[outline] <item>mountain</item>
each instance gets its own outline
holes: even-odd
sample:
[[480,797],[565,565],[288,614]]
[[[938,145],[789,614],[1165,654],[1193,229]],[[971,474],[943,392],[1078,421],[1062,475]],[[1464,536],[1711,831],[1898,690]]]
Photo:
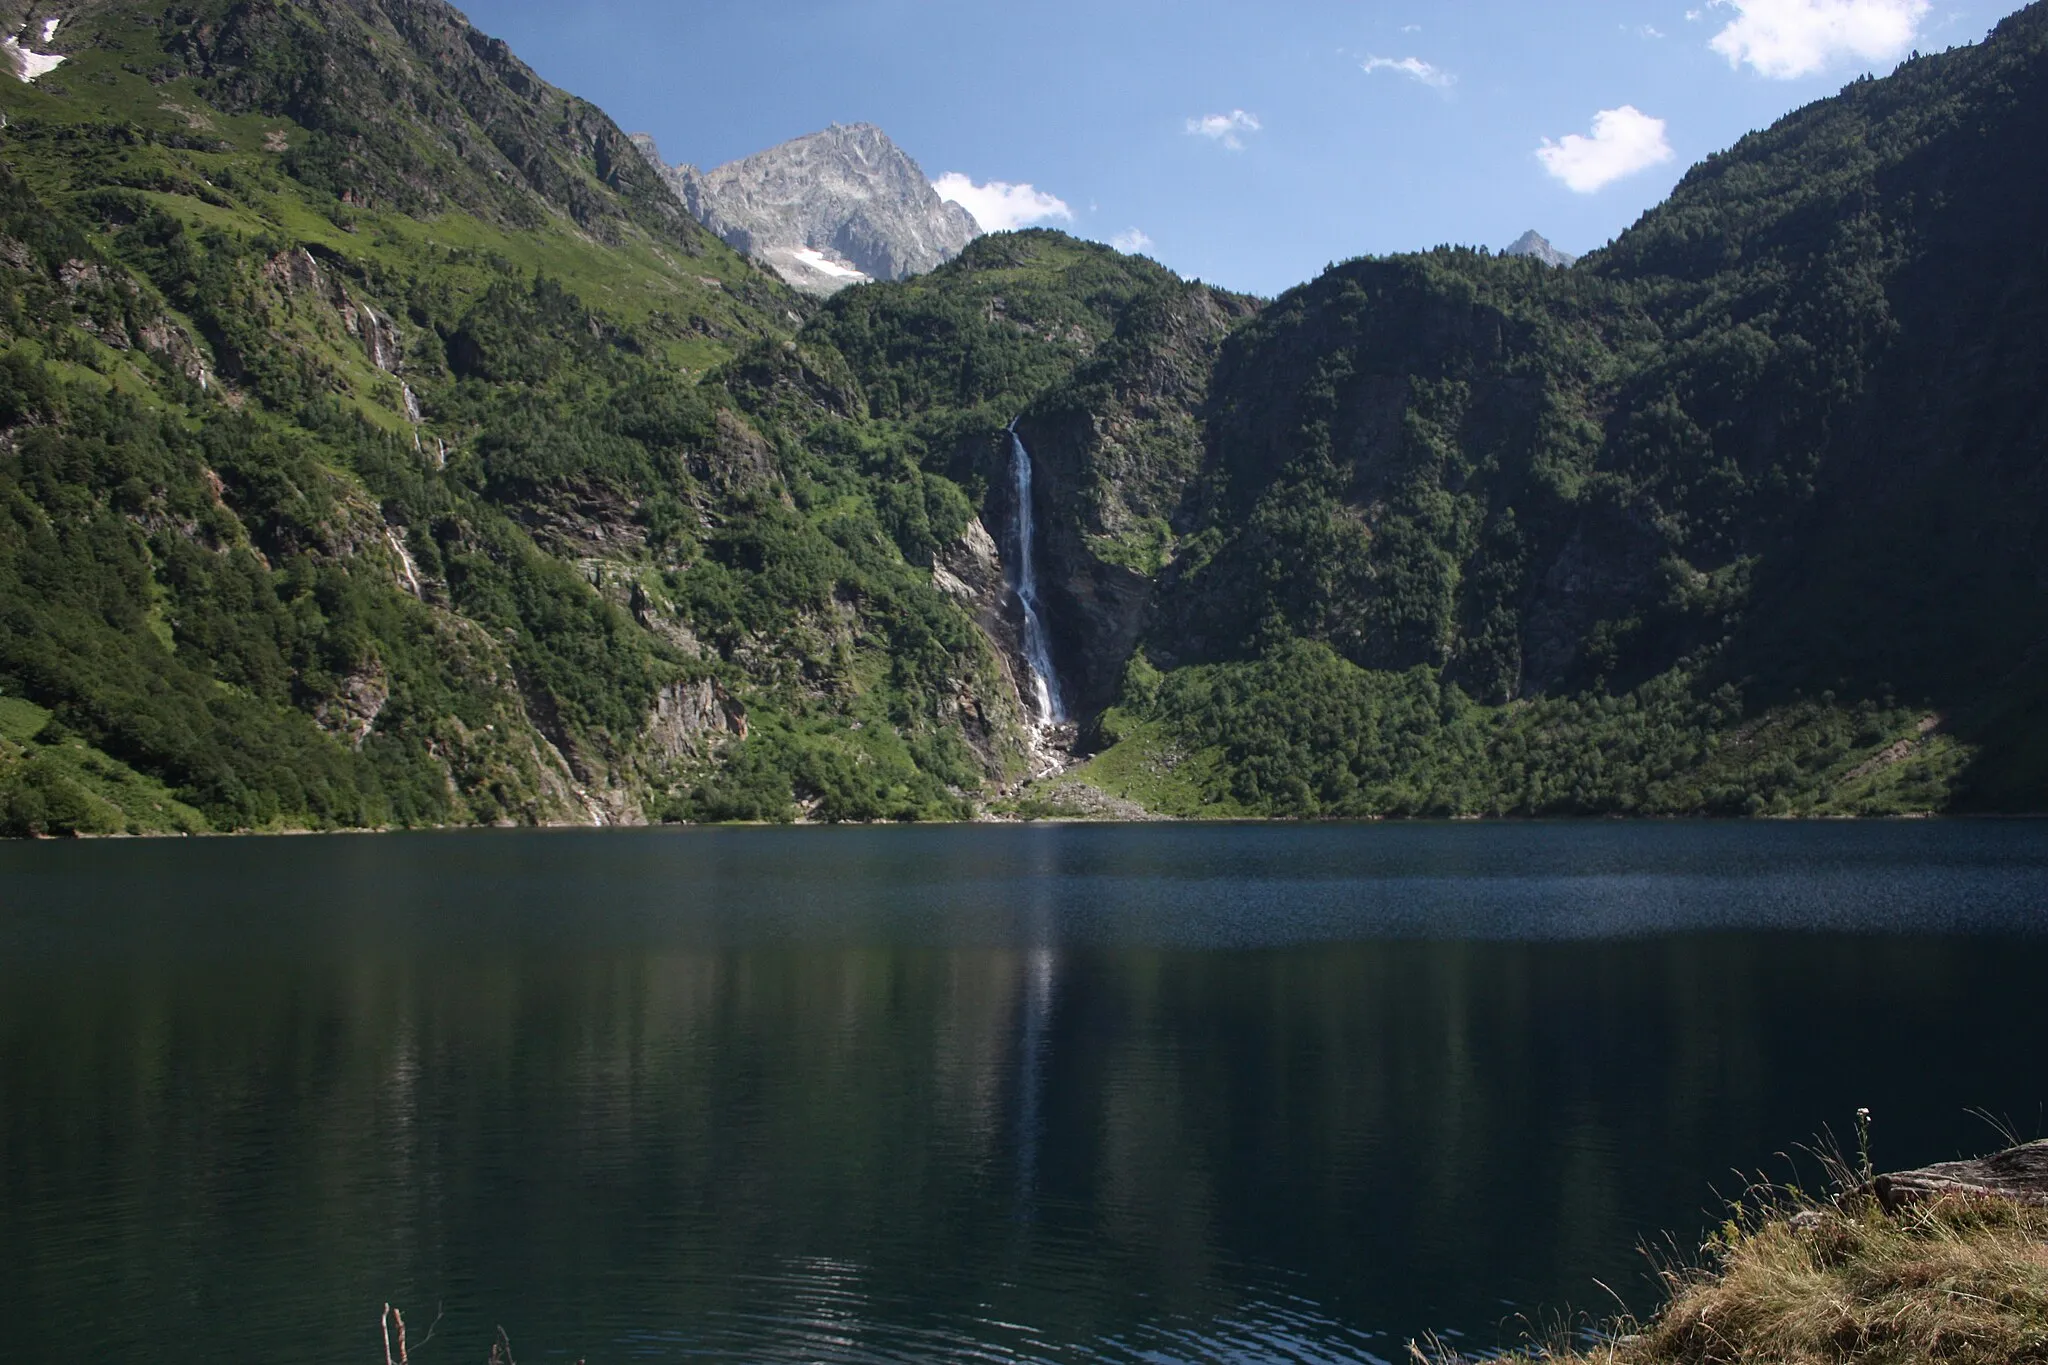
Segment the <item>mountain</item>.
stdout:
[[874,125],[837,125],[702,174],[688,166],[665,166],[650,137],[639,142],[689,209],[733,248],[767,263],[795,287],[823,297],[868,280],[901,280],[930,270],[955,256],[981,232],[971,213],[939,197],[918,165]]
[[768,817],[887,818],[965,814],[969,797],[1022,765],[1025,742],[997,653],[934,583],[926,545],[959,537],[975,514],[961,489],[855,442],[804,447],[746,409],[791,385],[841,411],[854,403],[844,365],[795,338],[807,303],[703,228],[608,117],[548,84],[439,0],[308,0],[288,6],[115,0],[67,6],[51,53],[67,60],[32,84],[0,83],[0,831],[99,832]]
[[1203,755],[1154,797],[1203,808],[1292,813],[1807,811],[2042,806],[2048,766],[2048,525],[2042,493],[2048,294],[2048,8],[2013,15],[1982,44],[1909,61],[1887,80],[1862,80],[1692,169],[1665,204],[1569,272],[1464,250],[1348,263],[1277,300],[1223,346],[1208,391],[1205,476],[1175,522],[1183,549],[1157,582],[1135,693],[1109,727],[1144,751]]
[[[1665,205],[1574,270],[1459,249],[1355,262],[1206,331],[1165,292],[1132,300],[1113,343],[1059,366],[1042,302],[1004,338],[939,304],[969,304],[981,246],[924,282],[836,299],[810,327],[848,357],[875,410],[939,429],[935,406],[1014,405],[947,377],[932,336],[975,374],[1034,389],[1015,426],[1034,456],[1042,601],[1062,673],[1090,716],[1082,744],[1099,754],[1033,809],[1094,808],[1103,796],[1182,814],[1288,815],[1878,812],[1938,809],[2040,809],[2048,792],[2048,580],[2039,452],[2048,412],[2032,390],[2048,372],[2037,326],[2048,305],[2038,246],[2048,219],[2048,8],[2016,14],[1981,45],[1909,62],[1888,80],[1859,82],[1695,168]],[[994,432],[969,436],[948,470],[1003,515],[1002,442]],[[1030,234],[1007,245],[1056,266],[1065,252]],[[1003,268],[1045,280],[1020,257]]]
[[1568,267],[1575,263],[1579,258],[1554,246],[1534,229],[1526,232],[1503,251],[1505,255],[1532,258],[1551,266]]
[[[697,221],[732,181],[674,170],[436,0],[90,0],[11,14],[42,74],[0,90],[0,832],[44,833],[752,819],[891,820],[1104,811],[1241,816],[1863,814],[2048,808],[2048,328],[2048,7],[2022,10],[1985,41],[1860,81],[1693,168],[1666,203],[1569,271],[1523,256],[1454,249],[1347,262],[1263,304],[1051,231],[982,236],[927,272],[809,301]],[[1020,693],[1012,429],[1029,452],[1041,611],[1079,734],[1039,732]],[[1031,784],[1049,743],[1074,745],[1079,767]]]

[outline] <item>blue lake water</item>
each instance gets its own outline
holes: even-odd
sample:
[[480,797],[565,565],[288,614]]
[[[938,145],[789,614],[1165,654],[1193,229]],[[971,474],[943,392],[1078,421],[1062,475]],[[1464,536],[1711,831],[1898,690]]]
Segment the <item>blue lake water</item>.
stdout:
[[1426,1331],[1481,1351],[1573,1312],[1652,1303],[1646,1243],[1689,1249],[1749,1174],[1789,1175],[1785,1154],[1871,1106],[1879,1164],[1905,1167],[2000,1145],[1982,1110],[2029,1138],[2048,1129],[2048,824],[1013,827],[526,833],[0,846],[0,1285],[7,1285],[9,1360],[375,1360],[381,1305],[405,1307],[419,1363],[481,1361],[501,1324],[522,1361],[1391,1361]]

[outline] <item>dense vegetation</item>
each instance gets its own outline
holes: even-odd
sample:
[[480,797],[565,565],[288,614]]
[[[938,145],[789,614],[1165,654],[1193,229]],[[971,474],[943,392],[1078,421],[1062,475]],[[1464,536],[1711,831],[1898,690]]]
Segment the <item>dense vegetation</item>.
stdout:
[[[0,829],[15,833],[655,818],[910,818],[964,814],[966,798],[1018,760],[990,648],[920,566],[973,516],[964,494],[937,473],[905,487],[892,463],[864,460],[859,434],[804,449],[734,398],[800,362],[781,350],[803,304],[686,219],[606,122],[584,141],[593,112],[542,86],[500,50],[450,55],[418,5],[360,17],[343,8],[189,10],[114,4],[68,24],[76,52],[58,76],[10,90],[0,183],[0,708]],[[345,82],[308,86],[291,72],[330,61],[415,81],[377,110],[350,104]],[[460,113],[490,138],[441,139],[436,121]],[[457,68],[443,83],[416,76],[422,52]],[[987,699],[970,734],[957,701],[963,690]]]
[[1926,732],[1921,712],[1871,701],[1845,706],[1832,696],[1748,717],[1732,684],[1707,691],[1683,673],[1668,675],[1625,693],[1585,692],[1488,708],[1425,665],[1398,672],[1360,668],[1321,642],[1288,640],[1253,662],[1187,666],[1163,675],[1141,654],[1130,670],[1123,705],[1104,714],[1100,725],[1115,747],[1082,772],[1101,788],[1164,812],[1327,818],[1498,816],[1790,815],[1908,813],[1941,806],[1965,761],[1953,738]]
[[[62,68],[0,89],[0,832],[35,833],[662,819],[909,819],[966,816],[1023,773],[1028,739],[1001,590],[973,549],[1010,524],[1006,426],[1032,443],[1056,649],[1099,756],[1074,779],[1170,813],[1298,816],[1859,813],[2040,807],[2048,771],[2042,375],[2048,374],[2048,10],[2015,15],[1988,41],[1861,82],[1706,162],[1629,234],[1570,270],[1463,249],[1347,264],[1263,307],[1054,232],[987,237],[932,275],[808,304],[704,232],[603,114],[549,87],[435,0],[275,6],[111,0],[65,18]],[[1063,809],[1057,786],[1019,809]]]
[[[2037,6],[2007,20],[1984,45],[1911,61],[1885,81],[1864,80],[1702,165],[1632,231],[1570,271],[1463,250],[1349,263],[1277,301],[1226,345],[1213,382],[1206,485],[1182,517],[1181,556],[1164,576],[1146,646],[1169,684],[1127,702],[1140,750],[1200,754],[1217,766],[1199,793],[1259,813],[1804,811],[2040,807],[2044,781],[2038,650],[2048,634],[2042,399],[2048,283],[2039,241],[2048,216],[2048,12]],[[1146,790],[1135,753],[1101,774],[1130,795]]]

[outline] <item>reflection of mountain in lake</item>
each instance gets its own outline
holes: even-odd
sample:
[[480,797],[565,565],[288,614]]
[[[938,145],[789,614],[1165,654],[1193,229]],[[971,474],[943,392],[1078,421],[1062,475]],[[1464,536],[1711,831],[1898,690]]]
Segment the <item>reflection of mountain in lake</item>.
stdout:
[[[16,1327],[23,1355],[200,1361],[224,1291],[250,1355],[291,1358],[296,1340],[354,1341],[366,1304],[448,1305],[441,1338],[465,1348],[502,1320],[523,1348],[646,1358],[863,1359],[990,1350],[1047,1359],[1203,1358],[1296,1346],[1393,1359],[1407,1334],[1453,1326],[1489,1341],[1510,1308],[1594,1303],[1593,1278],[1640,1292],[1639,1239],[1700,1228],[1721,1172],[1753,1168],[1866,1103],[1879,1111],[1888,1164],[1948,1155],[1977,1141],[1966,1106],[2031,1115],[2033,1071],[1986,1040],[2018,1038],[2048,942],[1931,933],[1956,907],[2038,902],[2042,888],[2023,826],[1760,828],[813,832],[612,839],[527,836],[108,847],[7,849],[0,866],[0,1277],[46,1311]],[[1497,934],[1375,929],[1379,891],[1416,904],[1486,903]],[[1641,905],[1638,931],[1549,938],[1579,901]],[[1153,912],[1156,893],[1251,908],[1187,935]],[[79,903],[22,912],[25,869],[57,861]],[[1903,1077],[1881,1060],[1911,1046],[1955,1058],[1940,1075]],[[1879,902],[1893,935],[1857,933],[1843,907]]]

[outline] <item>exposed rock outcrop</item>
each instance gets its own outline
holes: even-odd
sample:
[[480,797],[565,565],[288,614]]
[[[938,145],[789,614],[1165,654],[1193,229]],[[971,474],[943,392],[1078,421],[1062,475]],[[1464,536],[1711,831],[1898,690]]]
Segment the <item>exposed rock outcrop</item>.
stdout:
[[654,168],[682,205],[701,223],[709,212],[709,195],[702,172],[695,166],[687,164],[670,164],[664,158],[653,135],[643,132],[630,134],[630,140],[650,166]]
[[170,369],[204,388],[211,387],[211,376],[205,365],[204,353],[184,329],[166,317],[160,317],[140,328],[137,338],[143,348]]
[[711,678],[689,682],[676,682],[658,693],[655,706],[643,734],[643,750],[651,760],[669,763],[706,756],[725,740],[746,740],[750,727],[745,709]]
[[940,549],[933,563],[933,584],[965,606],[985,636],[1000,673],[977,684],[973,679],[957,679],[948,684],[949,695],[942,703],[942,713],[950,720],[958,720],[991,774],[1003,773],[1011,760],[1010,739],[1028,725],[1029,711],[1024,700],[1021,610],[1005,576],[997,542],[980,519],[975,517],[958,540]]
[[1021,665],[1020,623],[1003,570],[997,543],[979,518],[972,520],[960,540],[941,548],[934,561],[933,576],[935,585],[967,606],[1001,660],[1013,691],[1017,688],[1017,672]]
[[367,358],[376,369],[396,375],[402,366],[403,338],[395,321],[364,300],[354,297],[344,283],[322,268],[309,251],[302,247],[277,254],[264,267],[264,277],[284,295],[323,303],[334,310],[349,335],[361,343]]
[[319,703],[314,710],[315,719],[320,727],[360,749],[369,736],[389,699],[390,687],[388,676],[381,664],[373,659],[364,668],[344,679],[337,695]]
[[1911,1171],[1877,1176],[1869,1188],[1889,1212],[1905,1206],[1942,1198],[1997,1198],[2038,1206],[2048,1206],[2048,1141],[2036,1141],[1980,1159],[1939,1164]]

